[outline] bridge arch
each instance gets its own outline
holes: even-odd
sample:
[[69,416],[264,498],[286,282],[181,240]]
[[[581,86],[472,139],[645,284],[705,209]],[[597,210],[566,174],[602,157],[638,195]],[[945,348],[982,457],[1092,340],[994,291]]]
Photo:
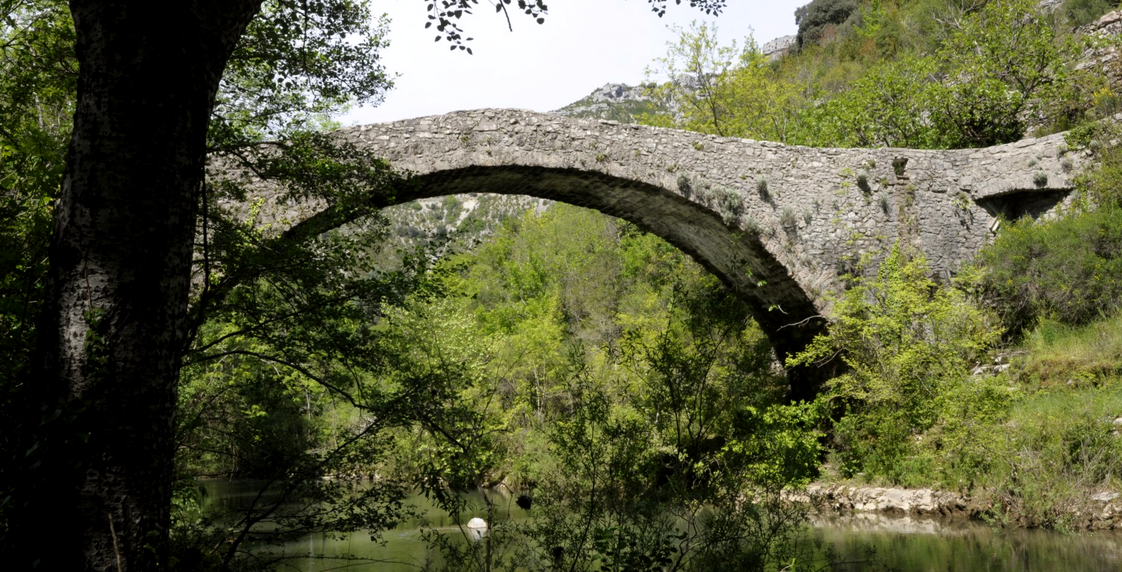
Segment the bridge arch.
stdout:
[[[627,220],[677,246],[712,272],[746,302],[781,358],[801,349],[824,325],[817,317],[829,305],[828,293],[840,289],[840,275],[853,269],[853,261],[902,241],[924,252],[936,273],[949,274],[987,241],[1000,214],[1011,211],[1044,214],[1066,201],[1080,157],[1067,155],[1061,134],[985,149],[938,151],[899,149],[828,149],[808,148],[594,120],[582,120],[518,110],[477,110],[339,130],[336,136],[412,175],[413,185],[398,193],[397,202],[447,195],[480,192],[541,197],[590,208]],[[788,371],[794,398],[811,397],[826,371]],[[324,205],[307,205],[303,217],[286,212],[281,217],[293,222],[316,217]]]
[[821,330],[822,321],[811,319],[819,313],[810,297],[785,267],[766,248],[759,232],[744,230],[713,209],[685,198],[679,193],[643,182],[609,175],[598,171],[567,168],[548,168],[518,165],[474,166],[440,171],[414,177],[415,191],[397,196],[399,202],[441,196],[474,193],[490,193],[532,196],[588,208],[629,221],[680,249],[716,276],[747,304],[753,316],[767,335],[780,358],[802,349],[811,338]]

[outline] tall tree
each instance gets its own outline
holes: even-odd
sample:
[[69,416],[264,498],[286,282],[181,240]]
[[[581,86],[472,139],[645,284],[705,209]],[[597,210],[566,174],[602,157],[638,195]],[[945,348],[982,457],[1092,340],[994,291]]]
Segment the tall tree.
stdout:
[[64,179],[51,243],[48,294],[39,332],[35,394],[43,418],[35,433],[36,464],[29,469],[29,502],[23,531],[35,538],[59,538],[57,543],[32,542],[24,546],[46,546],[23,554],[42,569],[154,570],[161,561],[169,521],[174,408],[180,358],[186,331],[185,316],[197,206],[203,181],[207,129],[220,79],[231,54],[262,0],[201,0],[186,4],[76,0],[70,3],[76,34],[75,51],[79,62],[78,97]]
[[[20,492],[27,500],[10,519],[21,524],[13,533],[29,540],[7,562],[47,569],[153,570],[164,563],[169,514],[174,412],[181,355],[188,336],[187,310],[193,242],[201,195],[208,129],[224,70],[251,21],[261,13],[263,0],[196,0],[186,3],[154,3],[135,0],[71,0],[79,68],[73,129],[49,253],[50,270],[28,397],[35,404],[27,422],[26,463]],[[475,0],[442,0],[432,4],[432,18],[450,41],[462,43],[455,20],[479,3]],[[519,8],[539,20],[545,13],[544,3],[518,1]],[[692,7],[718,12],[725,0],[689,0]],[[649,0],[655,10],[665,9],[665,0]],[[500,0],[499,12],[512,0]]]

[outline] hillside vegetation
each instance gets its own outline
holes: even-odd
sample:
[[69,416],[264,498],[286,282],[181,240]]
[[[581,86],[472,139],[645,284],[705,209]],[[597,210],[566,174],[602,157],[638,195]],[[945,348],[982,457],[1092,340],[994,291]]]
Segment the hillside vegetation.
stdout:
[[1076,65],[1100,40],[1093,36],[1074,34],[1074,30],[1109,10],[1114,4],[1092,0],[1070,0],[1055,9],[1041,9],[1034,0],[970,1],[815,0],[797,10],[798,37],[795,53],[771,62],[751,37],[739,45],[719,46],[712,25],[697,24],[685,30],[651,72],[677,80],[653,88],[654,99],[670,112],[649,114],[642,121],[709,133],[815,146],[891,146],[921,148],[950,148],[986,146],[1015,140],[1030,132],[1038,134],[1068,129],[1082,122],[1114,114],[1119,103],[1106,78],[1114,62]]

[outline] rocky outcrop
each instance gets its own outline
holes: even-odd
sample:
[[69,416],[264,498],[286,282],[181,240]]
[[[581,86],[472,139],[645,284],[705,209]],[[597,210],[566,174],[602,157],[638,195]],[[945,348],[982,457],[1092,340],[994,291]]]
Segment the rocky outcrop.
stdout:
[[768,61],[773,61],[786,55],[792,51],[797,46],[797,37],[794,35],[786,35],[772,40],[766,43],[761,46],[761,52],[768,57]]
[[[975,519],[994,512],[993,500],[984,500],[960,493],[941,491],[925,488],[913,489],[893,487],[879,487],[832,483],[812,483],[806,490],[788,493],[785,497],[790,501],[810,504],[822,516],[858,514]],[[1078,507],[1071,507],[1071,524],[1077,528],[1089,530],[1113,530],[1122,529],[1122,494],[1108,491],[1094,494]]]
[[815,506],[827,511],[840,513],[857,512],[906,514],[913,515],[976,516],[977,507],[972,506],[970,499],[962,494],[936,491],[927,488],[915,489],[891,488],[814,483],[808,486],[804,498]]
[[616,83],[609,83],[597,89],[587,96],[552,113],[568,117],[612,120],[628,123],[634,122],[639,114],[656,110],[655,105],[649,97],[647,88]]
[[1096,21],[1081,27],[1076,31],[1080,34],[1084,35],[1117,36],[1122,33],[1122,10],[1115,10],[1104,15]]

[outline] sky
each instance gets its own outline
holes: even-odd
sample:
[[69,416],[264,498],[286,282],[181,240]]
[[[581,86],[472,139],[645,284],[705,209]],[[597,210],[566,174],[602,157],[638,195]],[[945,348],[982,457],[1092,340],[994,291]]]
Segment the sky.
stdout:
[[480,0],[479,9],[461,23],[474,54],[450,50],[447,41],[434,42],[437,31],[425,28],[427,0],[382,0],[374,2],[374,12],[381,10],[392,19],[389,30],[390,46],[383,51],[382,60],[389,73],[398,75],[395,88],[387,93],[381,106],[356,108],[341,118],[344,125],[385,122],[467,109],[490,108],[518,108],[544,112],[554,110],[580,99],[607,83],[638,84],[646,79],[644,71],[667,52],[667,43],[677,38],[668,25],[688,26],[692,20],[714,22],[722,45],[752,35],[760,45],[772,39],[795,33],[794,10],[809,0],[729,0],[726,9],[716,19],[688,6],[688,0],[677,6],[669,0],[666,15],[659,19],[646,0],[548,0],[549,14],[542,26],[514,9],[511,14],[512,32],[501,14],[496,14],[491,0]]

